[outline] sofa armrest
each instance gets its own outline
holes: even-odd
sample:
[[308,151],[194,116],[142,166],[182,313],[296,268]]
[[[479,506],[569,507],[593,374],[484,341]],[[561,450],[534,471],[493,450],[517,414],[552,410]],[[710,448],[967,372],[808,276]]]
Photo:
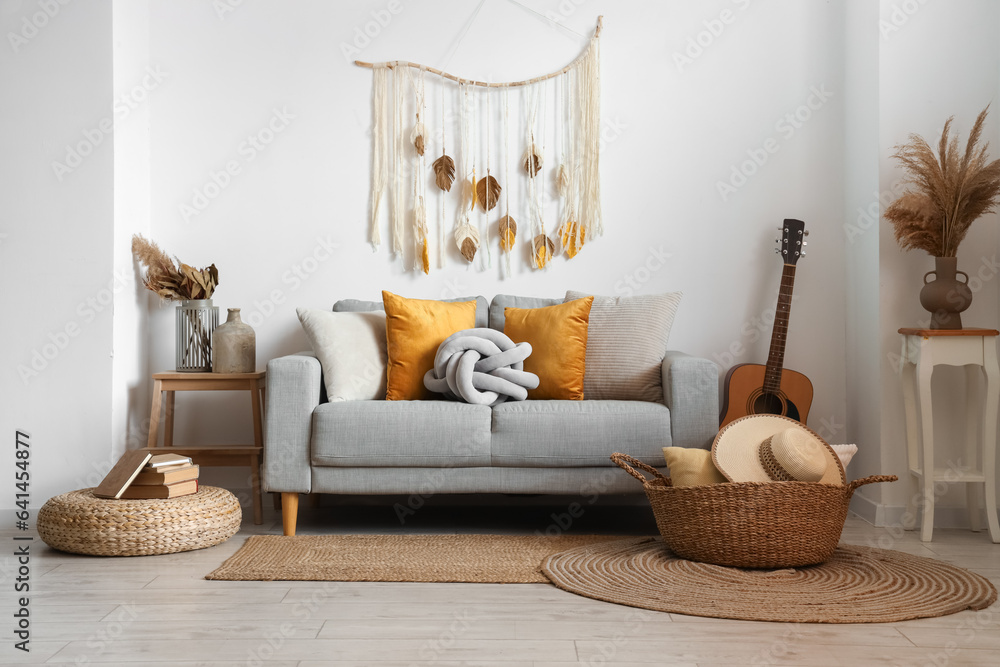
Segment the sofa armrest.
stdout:
[[309,493],[311,489],[310,445],[312,414],[320,402],[321,366],[317,358],[311,353],[300,353],[270,360],[267,365],[263,478],[264,490],[270,492],[294,492]]
[[671,437],[673,446],[710,448],[719,428],[719,378],[717,366],[711,361],[674,351],[668,351],[662,365],[662,380],[665,404],[670,410]]

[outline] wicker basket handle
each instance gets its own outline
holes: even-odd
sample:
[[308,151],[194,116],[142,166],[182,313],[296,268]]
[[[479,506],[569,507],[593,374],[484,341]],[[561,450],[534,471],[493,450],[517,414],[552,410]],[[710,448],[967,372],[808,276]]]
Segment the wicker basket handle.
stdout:
[[873,475],[863,478],[857,479],[849,483],[847,487],[847,497],[850,498],[857,489],[864,485],[873,483],[892,482],[897,481],[898,477],[895,475]]
[[653,467],[640,461],[633,457],[622,453],[613,453],[610,458],[613,462],[632,476],[645,484],[649,479],[632,467],[633,466],[652,474],[654,479],[665,479],[669,483],[670,480]]

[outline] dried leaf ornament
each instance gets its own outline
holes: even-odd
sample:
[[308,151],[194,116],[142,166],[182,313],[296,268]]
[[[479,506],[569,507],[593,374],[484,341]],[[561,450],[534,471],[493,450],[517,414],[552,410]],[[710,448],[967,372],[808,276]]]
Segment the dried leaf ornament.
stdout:
[[538,151],[536,145],[532,143],[526,150],[522,159],[522,165],[529,177],[533,178],[541,170],[543,159],[541,155]]
[[569,183],[569,171],[565,164],[559,166],[556,175],[556,189],[560,196],[566,196],[568,191]]
[[560,239],[566,253],[569,258],[574,258],[582,248],[586,240],[586,230],[577,221],[567,221],[560,227]]
[[551,259],[555,249],[554,242],[544,234],[539,234],[533,240],[534,258],[537,268],[544,269],[549,260]]
[[454,235],[456,243],[462,255],[468,262],[472,262],[480,245],[480,238],[478,229],[469,223],[469,217],[467,212],[462,212],[459,225],[456,227]]
[[415,125],[411,134],[411,140],[415,148],[418,155],[423,156],[425,152],[425,128],[423,122],[417,122]]
[[516,238],[517,224],[509,215],[506,215],[499,220],[499,228],[500,246],[502,250],[509,253],[512,249],[515,243]]
[[455,179],[455,175],[456,169],[454,160],[449,156],[442,154],[442,156],[435,160],[432,165],[435,175],[436,186],[443,191],[449,192]]
[[488,174],[487,176],[479,181],[476,185],[476,196],[479,203],[485,211],[491,210],[497,205],[501,191],[501,187],[494,177]]

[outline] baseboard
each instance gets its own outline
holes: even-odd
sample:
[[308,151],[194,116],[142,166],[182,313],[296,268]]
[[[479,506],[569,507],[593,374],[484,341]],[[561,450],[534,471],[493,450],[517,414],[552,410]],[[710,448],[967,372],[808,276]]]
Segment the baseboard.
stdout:
[[[855,494],[852,499],[850,505],[850,511],[872,525],[879,527],[901,526],[903,517],[906,511],[906,506],[884,505],[873,501],[863,496]],[[935,528],[949,529],[966,529],[970,527],[966,507],[946,506],[937,506],[934,511],[934,522]],[[985,509],[980,509],[980,525],[985,530],[987,525]]]

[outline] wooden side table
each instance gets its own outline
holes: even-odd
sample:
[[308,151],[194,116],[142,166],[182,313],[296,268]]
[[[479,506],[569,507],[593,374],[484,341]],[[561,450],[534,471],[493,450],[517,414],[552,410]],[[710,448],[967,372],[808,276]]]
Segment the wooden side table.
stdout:
[[[170,372],[155,373],[147,450],[157,453],[174,453],[191,457],[199,466],[249,466],[251,471],[254,524],[262,524],[262,499],[260,481],[260,467],[263,445],[262,413],[265,390],[265,371],[250,373]],[[173,446],[175,391],[226,391],[241,390],[250,392],[254,434],[254,446],[230,445],[204,445],[184,447]],[[158,446],[158,430],[164,392],[166,395],[163,446]]]
[[[1000,527],[997,516],[996,466],[998,399],[1000,399],[1000,368],[997,357],[996,338],[1000,333],[993,329],[968,329],[946,330],[900,328],[898,332],[902,335],[902,379],[906,424],[908,463],[910,473],[917,481],[920,491],[910,495],[907,505],[908,516],[916,517],[916,497],[923,497],[921,540],[928,543],[933,538],[934,482],[965,483],[970,524],[974,531],[980,530],[977,485],[983,484],[990,535],[993,543],[1000,543]],[[965,455],[974,468],[969,471],[935,469],[931,378],[935,365],[964,366],[966,381],[966,414]],[[977,417],[979,410],[975,397],[980,372],[985,374],[986,388],[982,403],[981,418]],[[980,462],[979,469],[975,470],[977,458]]]

